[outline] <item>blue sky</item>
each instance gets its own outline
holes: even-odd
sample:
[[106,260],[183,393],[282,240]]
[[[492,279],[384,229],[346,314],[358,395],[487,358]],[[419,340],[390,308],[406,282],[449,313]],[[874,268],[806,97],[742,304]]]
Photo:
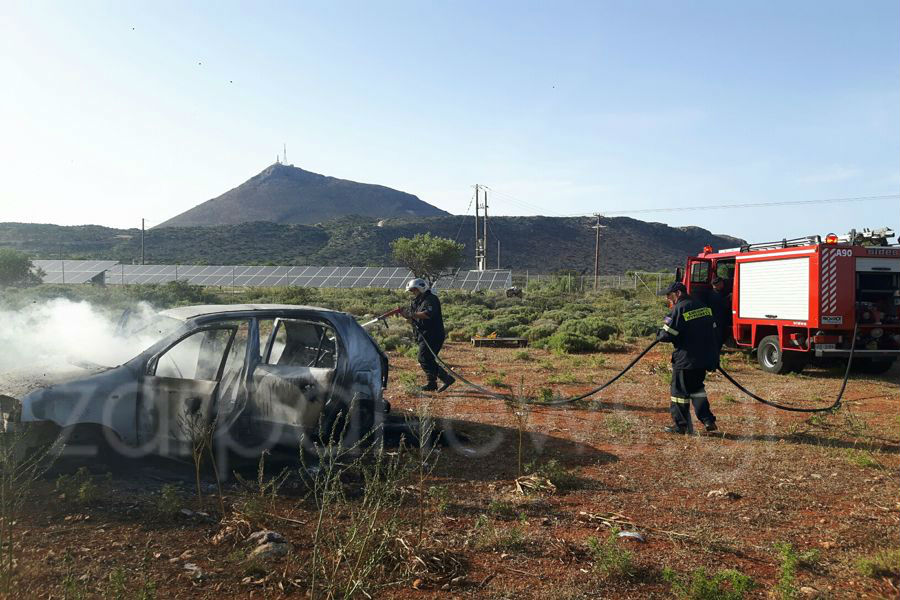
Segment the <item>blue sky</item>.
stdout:
[[[575,214],[652,208],[900,194],[900,4],[893,0],[857,2],[651,2],[516,2],[5,2],[0,5],[0,180],[0,220],[136,227],[144,216],[152,225],[232,188],[270,164],[286,141],[289,162],[313,172],[396,187],[456,214],[466,212],[475,182],[491,186],[494,214]],[[814,206],[640,214],[638,218],[706,228],[755,240],[885,225],[900,229],[900,199]]]

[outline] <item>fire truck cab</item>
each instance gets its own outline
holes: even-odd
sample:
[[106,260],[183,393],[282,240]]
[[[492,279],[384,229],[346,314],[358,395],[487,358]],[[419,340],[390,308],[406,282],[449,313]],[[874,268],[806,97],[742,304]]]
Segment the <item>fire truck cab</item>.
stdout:
[[874,374],[889,370],[900,353],[900,246],[887,244],[894,234],[889,228],[877,230],[852,231],[845,236],[827,235],[824,240],[819,235],[716,251],[708,245],[699,255],[688,257],[685,270],[676,270],[676,280],[682,280],[691,295],[702,302],[708,301],[713,277],[717,276],[724,281],[723,294],[731,308],[731,321],[727,329],[726,343],[734,347],[755,350],[761,369],[774,373],[800,372],[813,358],[848,357],[855,327],[854,367]]

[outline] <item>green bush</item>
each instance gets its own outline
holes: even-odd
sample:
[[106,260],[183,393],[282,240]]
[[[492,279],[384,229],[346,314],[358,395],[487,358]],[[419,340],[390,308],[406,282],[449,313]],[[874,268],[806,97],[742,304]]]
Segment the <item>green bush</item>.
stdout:
[[403,345],[407,345],[409,342],[408,338],[398,335],[390,335],[380,339],[380,344],[383,350],[388,351],[393,351]]
[[485,322],[478,328],[480,335],[490,335],[495,333],[500,337],[508,337],[516,335],[516,329],[521,323],[514,317],[499,317]]
[[556,352],[568,354],[596,351],[600,343],[598,338],[570,332],[558,332],[547,338],[547,347]]
[[586,317],[588,318],[568,320],[562,323],[559,328],[559,332],[565,332],[579,334],[583,336],[596,338],[600,340],[606,340],[615,333],[617,332],[617,328],[612,324],[600,317]]
[[644,337],[655,334],[659,330],[661,323],[660,315],[653,313],[635,315],[627,319],[623,320],[622,327],[623,334],[631,336]]
[[[66,502],[78,504],[91,504],[98,500],[102,495],[101,487],[96,482],[94,477],[86,467],[80,467],[74,474],[62,474],[58,476],[55,482],[55,487],[56,491],[61,493]],[[102,482],[103,486],[108,486],[111,482],[111,474],[108,472]]]
[[171,518],[179,512],[182,502],[177,488],[172,484],[164,484],[160,490],[159,496],[155,498],[155,510],[159,516],[166,518]]
[[[536,460],[525,465],[525,471],[528,475],[533,474],[546,478],[561,491],[566,491],[576,489],[580,483],[578,476],[571,470],[562,465],[557,459],[550,459],[539,464]],[[550,397],[543,401],[549,401],[553,399],[552,391],[550,391]]]
[[740,600],[756,586],[753,580],[748,576],[734,569],[720,570],[710,577],[704,568],[695,569],[687,579],[682,578],[673,570],[667,567],[663,571],[663,577],[672,587],[673,595],[682,600]]
[[799,592],[797,588],[796,575],[798,567],[810,567],[819,561],[819,551],[814,549],[801,553],[797,552],[789,542],[778,542],[774,544],[779,555],[780,561],[778,582],[775,589],[778,596],[783,600],[791,600],[799,596]]
[[557,330],[558,326],[551,321],[542,319],[535,322],[532,326],[525,330],[524,335],[529,341],[533,342],[547,338],[554,334]]
[[627,352],[631,350],[630,346],[622,341],[614,339],[601,341],[597,344],[597,351],[610,353]]
[[857,560],[855,564],[857,571],[861,574],[867,577],[900,577],[900,550],[895,549],[882,551],[870,557],[863,557]]
[[634,575],[633,557],[631,553],[619,546],[618,535],[619,529],[613,527],[605,539],[600,540],[595,537],[590,537],[586,540],[593,560],[593,570],[607,578],[624,577]]

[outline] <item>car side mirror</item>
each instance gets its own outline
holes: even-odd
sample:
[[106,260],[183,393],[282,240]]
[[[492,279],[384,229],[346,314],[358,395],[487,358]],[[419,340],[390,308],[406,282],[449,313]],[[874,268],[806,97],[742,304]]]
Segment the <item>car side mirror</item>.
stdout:
[[677,267],[679,268],[676,268],[674,276],[675,276],[675,281],[679,282],[683,281],[683,276],[684,272],[682,267]]

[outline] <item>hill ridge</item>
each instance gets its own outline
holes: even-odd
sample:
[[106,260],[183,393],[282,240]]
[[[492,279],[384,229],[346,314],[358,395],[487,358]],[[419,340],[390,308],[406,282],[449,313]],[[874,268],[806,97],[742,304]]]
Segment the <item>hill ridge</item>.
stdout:
[[442,216],[450,214],[423,201],[414,195],[377,184],[363,183],[324,175],[281,163],[273,163],[241,184],[214,198],[205,201],[159,224],[154,228],[229,225],[257,221],[280,223],[314,224],[352,215],[375,218]]
[[[145,233],[145,257],[146,263],[357,266],[392,265],[390,241],[427,232],[465,243],[464,269],[475,264],[470,216],[438,216],[434,217],[378,220],[360,217],[348,217],[316,225],[257,222],[218,226],[154,228]],[[497,268],[496,240],[501,241],[501,268],[540,273],[570,270],[586,274],[593,273],[594,240],[593,217],[491,217],[492,238],[488,254],[488,267]],[[698,227],[679,228],[625,217],[605,218],[600,250],[602,274],[620,274],[627,270],[660,271],[683,265],[687,255],[699,253],[707,243],[716,248],[737,247],[745,241],[726,235],[717,235]],[[127,264],[140,259],[140,229],[114,229],[96,225],[70,226],[12,223],[0,223],[0,247],[9,247],[29,253],[34,258],[59,258],[61,248],[64,258],[109,259]]]

